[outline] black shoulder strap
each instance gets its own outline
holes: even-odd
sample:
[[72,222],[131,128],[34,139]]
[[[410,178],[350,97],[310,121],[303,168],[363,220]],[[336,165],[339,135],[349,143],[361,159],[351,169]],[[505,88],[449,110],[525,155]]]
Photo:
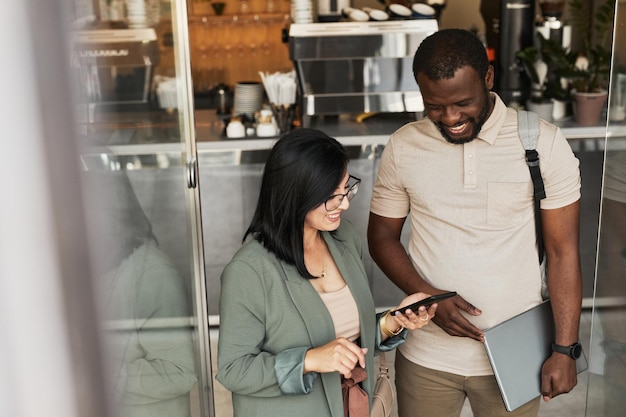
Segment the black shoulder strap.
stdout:
[[539,135],[539,126],[537,113],[518,110],[518,130],[520,138],[526,152],[526,161],[529,167],[531,177],[533,182],[534,196],[534,203],[535,221],[539,258],[539,263],[543,263],[544,254],[544,250],[540,209],[540,200],[546,197],[544,185],[539,166],[539,158],[538,153],[535,149]]

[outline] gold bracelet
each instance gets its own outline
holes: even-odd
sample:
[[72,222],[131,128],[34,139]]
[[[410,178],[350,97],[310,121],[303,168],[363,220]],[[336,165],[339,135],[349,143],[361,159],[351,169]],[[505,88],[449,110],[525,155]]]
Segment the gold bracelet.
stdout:
[[387,319],[390,313],[390,311],[388,311],[384,314],[383,314],[380,320],[379,325],[381,330],[383,334],[389,337],[397,336],[398,335],[404,330],[404,326],[401,326],[394,331],[390,330],[388,326],[387,325]]

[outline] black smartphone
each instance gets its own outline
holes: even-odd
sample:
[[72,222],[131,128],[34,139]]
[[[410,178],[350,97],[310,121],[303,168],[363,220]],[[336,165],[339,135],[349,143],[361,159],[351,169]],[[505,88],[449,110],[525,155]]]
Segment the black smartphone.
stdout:
[[455,291],[439,294],[428,297],[410,305],[402,307],[397,310],[393,310],[389,313],[393,315],[398,310],[403,312],[410,308],[413,312],[417,313],[420,306],[425,306],[427,307],[435,303],[440,301],[457,295]]

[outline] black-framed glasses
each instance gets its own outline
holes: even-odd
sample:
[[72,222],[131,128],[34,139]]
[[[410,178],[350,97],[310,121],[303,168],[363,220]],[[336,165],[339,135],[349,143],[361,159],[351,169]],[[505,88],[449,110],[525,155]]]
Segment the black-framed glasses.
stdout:
[[332,211],[337,209],[342,203],[343,199],[347,197],[348,201],[352,200],[358,191],[361,181],[362,180],[358,178],[351,175],[350,174],[349,178],[355,181],[349,188],[345,194],[336,194],[329,197],[324,203],[325,209],[328,211]]

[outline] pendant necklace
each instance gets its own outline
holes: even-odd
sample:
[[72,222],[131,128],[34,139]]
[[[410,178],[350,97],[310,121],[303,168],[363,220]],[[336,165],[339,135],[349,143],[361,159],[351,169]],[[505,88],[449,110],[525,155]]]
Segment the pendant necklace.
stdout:
[[325,270],[325,255],[326,254],[322,253],[322,258],[321,262],[322,266],[320,275],[318,276],[315,277],[317,278],[324,278],[328,275],[327,274]]

